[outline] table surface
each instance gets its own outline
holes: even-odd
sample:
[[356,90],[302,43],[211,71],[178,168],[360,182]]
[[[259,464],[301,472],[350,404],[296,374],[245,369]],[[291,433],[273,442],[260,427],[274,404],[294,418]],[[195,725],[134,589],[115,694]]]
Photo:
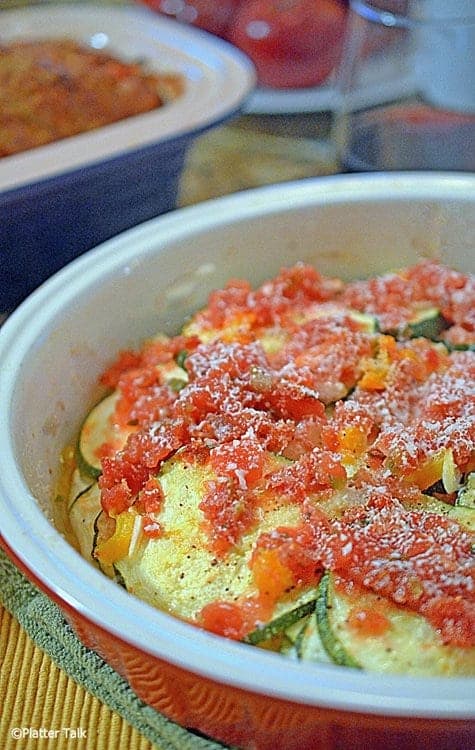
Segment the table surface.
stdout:
[[[79,686],[62,671],[33,642],[14,618],[0,606],[0,747],[4,749],[41,750],[53,747],[57,750],[68,748],[126,748],[130,750],[150,750],[154,746],[118,715]],[[330,139],[331,120],[327,113],[299,115],[245,115],[215,129],[200,137],[189,152],[181,184],[179,205],[187,205],[228,193],[272,183],[330,174],[337,171]],[[15,727],[58,729],[78,727],[85,731],[86,739],[68,739],[65,734],[54,739],[40,738],[15,739],[10,735]]]

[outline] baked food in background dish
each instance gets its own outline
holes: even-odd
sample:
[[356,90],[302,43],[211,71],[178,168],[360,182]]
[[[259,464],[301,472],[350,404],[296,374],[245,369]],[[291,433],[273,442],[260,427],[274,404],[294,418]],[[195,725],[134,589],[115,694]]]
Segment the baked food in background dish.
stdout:
[[116,56],[67,38],[13,41],[7,44],[0,44],[0,157],[21,152],[100,127],[136,115],[156,109],[177,98],[183,90],[184,78],[177,74],[152,72],[141,62],[125,61]]
[[[255,84],[255,74],[250,61],[235,48],[221,40],[153,13],[138,5],[104,5],[88,3],[38,4],[1,12],[0,44],[7,47],[11,44],[64,39],[117,58],[120,70],[141,60],[144,71],[160,82],[160,93],[168,102],[163,106],[67,137],[0,158],[0,245],[2,249],[2,263],[0,267],[0,311],[11,311],[34,289],[67,263],[93,247],[127,229],[176,208],[186,154],[197,136],[236,115]],[[6,136],[9,151],[18,138],[26,147],[30,128],[37,134],[37,123],[30,124],[34,97],[27,97],[26,112],[17,113],[22,127],[13,126],[13,134]],[[63,105],[56,107],[56,93],[61,101],[64,93],[61,74],[53,100],[53,116],[59,112],[59,125],[63,124]],[[90,94],[100,113],[105,102],[99,101],[100,85],[93,91],[78,89],[87,101]],[[170,94],[175,93],[176,75],[184,86],[180,95],[169,101]],[[119,86],[130,83],[125,79],[118,82]],[[118,96],[110,104],[116,107]]]
[[207,306],[195,314],[176,337],[156,336],[137,351],[123,351],[101,378],[109,392],[86,417],[72,459],[67,513],[81,553],[137,596],[166,611],[212,632],[278,651],[294,659],[325,661],[371,671],[443,676],[475,674],[474,448],[475,432],[474,277],[428,260],[374,279],[348,282],[322,276],[312,266],[296,264],[254,290],[246,281],[235,280],[211,294]]

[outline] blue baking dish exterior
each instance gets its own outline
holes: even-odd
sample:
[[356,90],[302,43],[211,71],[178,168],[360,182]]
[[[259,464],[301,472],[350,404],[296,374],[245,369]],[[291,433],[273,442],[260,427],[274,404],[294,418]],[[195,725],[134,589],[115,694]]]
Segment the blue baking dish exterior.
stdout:
[[129,153],[30,185],[25,186],[0,194],[0,311],[9,311],[19,304],[26,296],[60,268],[79,255],[115,235],[142,222],[176,208],[180,179],[186,154],[197,133],[192,136],[178,138]]
[[0,197],[0,310],[7,311],[15,307],[32,291],[51,275],[77,256],[115,235],[137,224],[176,208],[179,182],[186,153],[192,138],[182,138],[175,141],[146,148],[30,185],[7,192]]
[[243,109],[256,81],[255,69],[250,60],[237,48],[201,30],[181,24],[137,6],[99,6],[80,4],[37,6],[1,11],[0,41],[18,38],[52,37],[67,34],[85,43],[98,34],[106,37],[112,51],[129,59],[142,54],[158,68],[181,74],[186,81],[185,92],[162,110],[129,118],[118,123],[0,160],[0,316],[14,308],[49,277],[73,259],[115,235],[175,208],[186,154],[198,136],[238,115]]

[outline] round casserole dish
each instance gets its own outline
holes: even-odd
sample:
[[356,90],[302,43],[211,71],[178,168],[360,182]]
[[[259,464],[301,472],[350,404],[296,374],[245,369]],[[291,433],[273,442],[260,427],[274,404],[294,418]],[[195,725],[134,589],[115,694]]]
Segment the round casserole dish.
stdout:
[[83,560],[51,524],[51,506],[62,448],[73,438],[88,407],[94,402],[97,376],[119,348],[130,346],[158,330],[174,334],[188,315],[205,302],[208,293],[231,277],[247,277],[257,284],[298,259],[315,264],[322,273],[349,278],[374,274],[434,256],[463,271],[474,271],[475,181],[474,175],[409,173],[341,176],[278,185],[249,191],[177,211],[144,224],[113,239],[70,264],[29,297],[0,330],[0,501],[2,512],[2,545],[25,573],[57,602],[84,643],[97,651],[124,676],[143,700],[179,723],[240,748],[326,749],[331,748],[470,748],[475,740],[475,679],[416,678],[369,674],[331,666],[288,662],[281,657],[203,632],[152,608],[126,593]]

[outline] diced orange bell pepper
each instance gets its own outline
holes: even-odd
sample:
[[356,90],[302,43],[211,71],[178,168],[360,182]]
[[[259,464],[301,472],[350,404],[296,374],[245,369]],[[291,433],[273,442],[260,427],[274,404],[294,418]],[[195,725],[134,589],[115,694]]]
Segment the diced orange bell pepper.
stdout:
[[339,432],[339,442],[341,450],[357,455],[361,455],[367,448],[367,440],[365,432],[360,427],[353,425],[347,425]]
[[116,526],[113,535],[108,539],[98,545],[95,551],[95,557],[101,562],[105,564],[112,564],[126,556],[128,553],[133,533],[136,520],[141,518],[135,513],[128,510],[119,514],[116,519]]
[[370,391],[377,391],[384,390],[386,385],[386,379],[389,369],[388,365],[377,362],[371,362],[366,369],[358,384],[362,389]]
[[418,467],[410,472],[406,477],[406,481],[416,485],[419,489],[424,490],[426,489],[441,479],[443,470],[445,451],[441,451],[428,459]]
[[294,581],[292,572],[280,562],[278,551],[274,549],[262,549],[253,557],[252,564],[252,572],[254,581],[261,595],[274,601],[278,599],[287,588],[291,586]]
[[390,336],[382,334],[378,338],[378,351],[376,359],[370,359],[363,363],[364,372],[358,384],[363,390],[374,391],[384,390],[386,386],[386,381],[389,371],[391,363],[394,359],[396,348],[395,340]]

